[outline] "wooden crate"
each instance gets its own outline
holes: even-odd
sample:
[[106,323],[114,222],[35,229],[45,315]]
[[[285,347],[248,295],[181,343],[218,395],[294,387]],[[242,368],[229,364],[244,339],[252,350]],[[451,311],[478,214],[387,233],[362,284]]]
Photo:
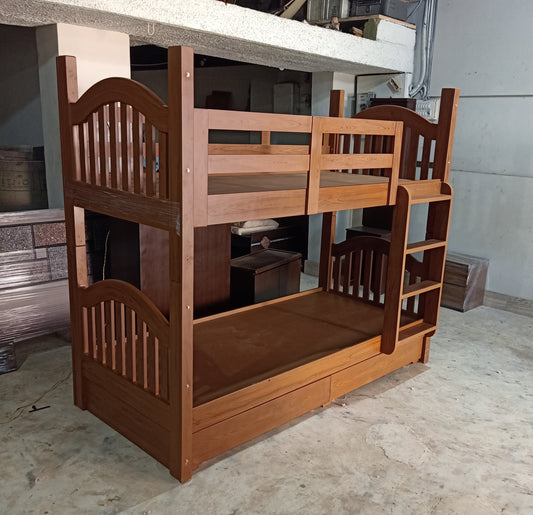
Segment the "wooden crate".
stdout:
[[445,268],[441,305],[464,312],[474,308],[483,304],[488,267],[489,262],[487,259],[455,253],[448,253]]

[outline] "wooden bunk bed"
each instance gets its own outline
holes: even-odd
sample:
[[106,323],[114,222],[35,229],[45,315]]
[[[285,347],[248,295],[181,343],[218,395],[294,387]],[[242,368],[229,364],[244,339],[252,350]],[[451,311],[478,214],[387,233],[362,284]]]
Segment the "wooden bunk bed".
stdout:
[[[75,405],[92,412],[165,465],[180,482],[188,479],[199,464],[407,364],[428,358],[429,338],[436,330],[452,194],[447,179],[458,93],[453,91],[452,126],[437,141],[433,177],[399,181],[404,123],[392,113],[388,121],[280,115],[195,109],[193,105],[193,54],[191,48],[169,48],[169,96],[167,105],[145,87],[128,79],[109,78],[98,83],[78,99],[75,58],[59,57],[57,63],[69,272]],[[320,288],[201,319],[193,319],[194,229],[214,224],[324,212]],[[88,285],[84,210],[90,210],[162,231],[168,240],[168,281],[170,285],[166,307],[160,309],[144,290],[111,278]],[[396,206],[391,243],[375,238],[360,238],[334,245],[332,238],[336,210],[386,205]],[[429,202],[426,240],[412,244],[406,242],[411,204]],[[211,131],[254,131],[261,136],[258,144],[209,144]],[[269,137],[273,132],[308,134],[309,145],[272,145]],[[435,136],[433,125],[417,117],[418,134]],[[341,112],[342,94],[332,95],[333,114]],[[425,252],[422,262],[412,257],[414,252]]]

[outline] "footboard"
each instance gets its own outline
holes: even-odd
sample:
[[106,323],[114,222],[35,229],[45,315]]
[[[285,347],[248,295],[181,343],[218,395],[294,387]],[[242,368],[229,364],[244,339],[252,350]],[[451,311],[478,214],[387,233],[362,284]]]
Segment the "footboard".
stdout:
[[127,283],[115,280],[105,280],[80,290],[79,296],[82,325],[82,341],[72,343],[82,346],[81,382],[85,407],[164,464],[168,461],[169,445],[169,381],[168,377],[169,355],[169,323],[152,302],[141,292]]
[[[390,242],[380,237],[368,236],[362,236],[349,239],[331,246],[331,278],[329,282],[329,291],[341,295],[353,297],[366,302],[384,307],[388,264],[388,258],[390,250]],[[424,264],[409,254],[405,262],[405,275],[407,285],[415,284],[421,281],[424,276]],[[423,317],[423,301],[415,302],[415,297],[403,300],[402,313],[408,317],[417,319]]]

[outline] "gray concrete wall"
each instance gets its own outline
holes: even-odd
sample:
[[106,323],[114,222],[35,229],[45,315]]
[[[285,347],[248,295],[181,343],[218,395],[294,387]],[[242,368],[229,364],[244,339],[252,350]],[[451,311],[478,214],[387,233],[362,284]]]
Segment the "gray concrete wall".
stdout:
[[509,0],[502,5],[505,9],[505,19],[500,11],[482,0],[439,0],[438,7],[430,94],[438,96],[442,87],[460,87],[461,93],[452,165],[451,180],[455,190],[449,249],[490,259],[487,290],[533,300],[533,274],[530,269],[533,258],[533,225],[531,214],[533,203],[533,150],[531,124],[533,109],[533,66],[531,62],[533,39],[530,23],[533,18],[533,3],[522,0]]
[[43,146],[43,137],[39,83],[39,74],[37,56],[37,51],[34,28],[0,25],[0,61],[2,65],[0,76],[0,146],[24,145]]

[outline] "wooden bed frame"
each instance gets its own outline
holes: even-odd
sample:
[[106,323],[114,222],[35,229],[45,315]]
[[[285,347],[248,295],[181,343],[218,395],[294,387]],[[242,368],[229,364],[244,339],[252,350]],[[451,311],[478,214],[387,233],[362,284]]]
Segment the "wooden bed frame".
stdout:
[[[340,119],[343,93],[333,92],[331,118],[194,109],[192,49],[169,48],[168,106],[144,86],[128,79],[112,78],[99,82],[78,99],[75,57],[59,57],[57,63],[69,272],[75,405],[89,410],[166,466],[174,477],[185,482],[199,464],[407,364],[428,358],[429,340],[437,325],[452,194],[448,179],[458,92],[445,89],[438,126],[400,108],[391,108],[387,120]],[[318,289],[200,319],[193,319],[194,229],[214,224],[324,212],[320,283]],[[88,285],[85,233],[85,209],[162,230],[168,239],[168,312],[162,312],[146,292],[120,280],[108,279]],[[333,244],[335,211],[382,205],[396,206],[391,243],[375,238],[360,238]],[[426,138],[421,161],[422,177],[401,180],[402,133],[409,124],[411,157],[419,151],[414,136]],[[429,203],[426,240],[407,244],[410,207],[415,203]],[[253,131],[260,138],[256,144],[209,144],[210,131]],[[271,133],[307,133],[309,145],[271,145]],[[424,252],[422,262],[412,257],[415,252]]]

